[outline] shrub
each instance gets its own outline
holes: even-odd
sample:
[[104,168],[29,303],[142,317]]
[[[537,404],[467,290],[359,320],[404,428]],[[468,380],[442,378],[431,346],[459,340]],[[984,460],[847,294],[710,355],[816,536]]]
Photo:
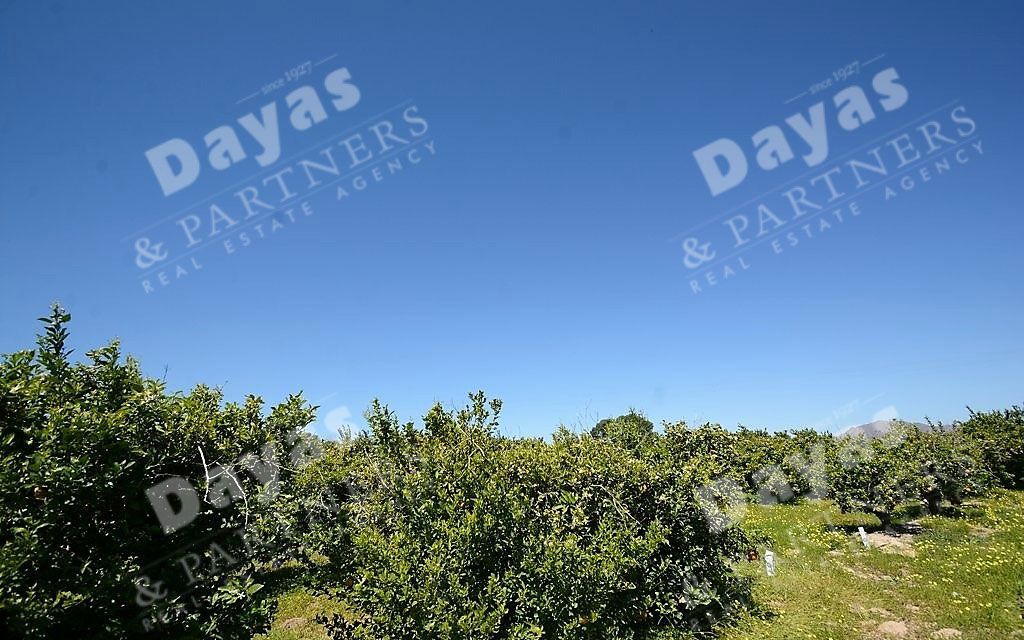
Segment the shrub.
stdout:
[[969,408],[970,418],[957,426],[965,436],[975,441],[980,448],[984,465],[996,482],[1007,488],[1024,488],[1024,408],[1016,405],[1003,411],[977,412]]
[[[373,430],[345,448],[346,463],[327,456],[309,469],[331,465],[320,486],[348,484],[352,497],[343,503],[338,526],[349,528],[350,558],[341,562],[350,574],[336,576],[350,586],[342,595],[353,614],[328,621],[334,638],[392,639],[405,638],[640,638],[659,628],[702,626],[747,594],[746,585],[732,574],[722,553],[739,545],[711,531],[694,500],[692,487],[683,483],[653,436],[646,454],[634,453],[635,438],[615,442],[615,428],[596,437],[560,430],[551,441],[506,439],[495,433],[500,404],[476,394],[466,408],[455,413],[435,406],[425,415],[423,430],[400,424],[388,410],[376,403],[366,417]],[[627,418],[612,426],[643,426]]]
[[738,480],[745,492],[763,504],[789,503],[803,496],[825,497],[827,480],[824,468],[825,457],[832,444],[832,436],[808,430],[772,433],[741,427],[737,432],[729,432],[716,426],[706,425],[688,436],[679,444],[677,454],[684,452],[710,462],[711,467],[718,470],[721,477]]
[[862,510],[875,514],[884,526],[890,525],[894,511],[906,500],[919,498],[925,488],[925,479],[922,472],[921,432],[916,426],[897,422],[884,437],[871,439],[861,436],[840,438],[828,461],[830,496],[843,511]]
[[736,441],[736,465],[745,482],[747,492],[754,496],[763,504],[789,503],[812,490],[810,450],[802,447],[800,441],[786,433],[769,433],[763,430],[751,430],[744,427],[734,434]]
[[[280,457],[295,431],[310,421],[312,413],[299,397],[293,397],[264,417],[260,399],[251,396],[242,404],[223,404],[220,392],[201,386],[188,395],[167,395],[161,382],[143,377],[134,359],[122,360],[117,343],[88,352],[86,362],[72,363],[67,345],[69,314],[55,307],[34,350],[16,352],[0,360],[0,599],[0,635],[7,637],[121,637],[139,630],[140,616],[135,581],[145,567],[195,538],[205,538],[206,549],[213,543],[239,561],[223,574],[229,582],[221,587],[210,581],[192,585],[193,611],[168,615],[170,633],[201,629],[205,635],[229,635],[230,625],[238,625],[251,594],[260,587],[244,574],[258,561],[268,561],[280,547],[279,540],[247,557],[234,530],[245,522],[272,531],[270,508],[257,499],[263,486],[243,479],[239,486],[249,491],[248,507],[216,509],[206,502],[189,528],[169,536],[163,532],[146,497],[146,489],[170,477],[204,479],[203,455],[212,464],[269,448]],[[167,578],[162,585],[173,593],[190,585]],[[288,492],[288,471],[281,470],[279,488]]]
[[962,429],[944,430],[940,425],[931,432],[921,434],[923,450],[922,472],[924,477],[922,496],[931,514],[939,514],[942,500],[947,500],[954,505],[960,505],[964,498],[983,495],[993,484],[993,477],[984,464],[984,453],[980,442],[967,435]]
[[637,453],[647,451],[656,446],[656,437],[653,423],[637,411],[631,410],[626,414],[615,418],[600,420],[591,431],[591,435],[595,438],[608,440],[630,451]]
[[691,428],[682,421],[665,425],[664,447],[668,455],[674,460],[691,468],[698,477],[693,478],[699,482],[725,479],[742,483],[744,479],[737,463],[738,456],[736,436],[719,425],[708,423],[696,428]]

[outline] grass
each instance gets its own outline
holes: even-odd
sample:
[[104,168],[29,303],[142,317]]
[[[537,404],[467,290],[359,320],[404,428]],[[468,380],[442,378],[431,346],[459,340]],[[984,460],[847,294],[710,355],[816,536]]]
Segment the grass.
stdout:
[[[742,615],[721,631],[722,640],[759,640],[809,638],[834,639],[885,638],[883,623],[906,626],[906,638],[927,639],[941,629],[956,629],[964,640],[1024,638],[1024,493],[1003,491],[962,509],[951,517],[923,517],[918,520],[924,530],[918,535],[899,539],[907,548],[894,550],[865,549],[857,537],[828,526],[830,520],[852,527],[856,525],[827,502],[810,502],[797,506],[751,507],[744,521],[746,528],[770,536],[777,558],[777,576],[765,577],[762,564],[746,564],[737,570],[756,579],[755,598],[766,610]],[[871,516],[861,516],[863,526],[872,527]]]
[[329,617],[332,613],[344,613],[344,606],[326,596],[311,594],[301,589],[296,589],[285,594],[279,598],[277,610],[271,628],[267,633],[255,636],[254,640],[329,640],[322,626],[314,622],[314,618],[321,613]]
[[[754,597],[760,609],[740,614],[718,630],[720,640],[872,639],[895,637],[929,640],[940,630],[955,630],[963,640],[1006,640],[1024,636],[1024,492],[1000,491],[942,517],[921,517],[916,520],[923,527],[920,534],[899,538],[900,548],[864,548],[854,530],[861,525],[869,531],[879,528],[878,519],[868,514],[841,514],[830,502],[816,501],[780,506],[750,506],[743,517],[743,526],[760,540],[761,556],[770,547],[776,555],[777,576],[766,577],[763,562],[739,564],[736,571],[755,580]],[[312,620],[319,613],[341,612],[341,606],[329,598],[295,590],[281,597],[271,630],[257,640],[326,640],[323,629]],[[903,636],[885,635],[885,628],[906,629]],[[918,514],[904,513],[904,521]]]

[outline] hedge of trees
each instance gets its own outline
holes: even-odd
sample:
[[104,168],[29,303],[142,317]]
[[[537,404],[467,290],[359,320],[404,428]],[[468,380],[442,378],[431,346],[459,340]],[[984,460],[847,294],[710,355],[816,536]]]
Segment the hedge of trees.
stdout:
[[269,619],[278,583],[298,584],[339,601],[339,612],[320,619],[333,638],[377,640],[427,638],[655,638],[672,629],[706,629],[731,610],[749,605],[750,585],[729,568],[751,544],[729,509],[747,501],[786,502],[807,498],[831,498],[845,510],[870,510],[887,524],[897,506],[918,499],[934,511],[997,486],[1024,488],[1024,414],[1020,408],[976,414],[949,430],[926,431],[900,424],[882,439],[838,438],[808,430],[780,433],[674,423],[659,429],[637,412],[600,422],[585,434],[560,429],[549,440],[502,437],[498,429],[501,402],[474,393],[464,409],[430,408],[419,426],[402,422],[376,401],[367,412],[368,431],[336,441],[321,441],[305,432],[316,411],[297,395],[268,410],[258,397],[226,403],[218,390],[200,386],[186,394],[169,392],[111,343],[74,362],[66,346],[68,313],[54,308],[34,349],[6,355],[0,369],[0,636],[33,638],[106,637],[247,638]]
[[[218,549],[238,561],[221,581],[199,581],[193,585],[167,571],[160,579],[169,594],[188,589],[197,606],[168,615],[164,627],[172,637],[183,629],[214,632],[223,625],[237,625],[250,615],[248,592],[256,585],[247,577],[256,566],[294,556],[295,538],[279,534],[278,519],[289,510],[294,474],[286,463],[280,466],[278,501],[258,500],[261,485],[241,477],[253,499],[232,508],[218,509],[205,500],[190,527],[176,533],[166,534],[155,516],[145,490],[171,477],[204,479],[203,456],[211,463],[240,459],[252,452],[272,452],[284,461],[290,443],[302,441],[301,431],[314,417],[314,410],[296,395],[266,413],[260,400],[251,396],[243,404],[223,403],[220,391],[200,386],[187,395],[167,393],[162,382],[143,377],[134,359],[122,360],[117,343],[88,352],[83,362],[72,363],[67,345],[69,314],[54,308],[35,349],[6,355],[0,368],[0,636],[20,638],[117,637],[144,631],[145,609],[139,606],[136,579],[167,555],[194,540],[203,540],[204,549]],[[267,542],[246,551],[236,531],[244,522]]]

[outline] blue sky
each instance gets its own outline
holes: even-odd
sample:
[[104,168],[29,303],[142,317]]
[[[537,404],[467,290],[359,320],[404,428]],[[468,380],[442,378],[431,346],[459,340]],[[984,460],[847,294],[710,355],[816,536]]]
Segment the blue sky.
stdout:
[[[231,399],[254,392],[273,402],[296,391],[354,423],[372,397],[380,397],[407,419],[421,415],[432,402],[458,403],[479,388],[504,400],[506,433],[548,435],[559,423],[580,426],[636,406],[652,417],[782,428],[805,425],[844,426],[894,412],[911,419],[963,417],[965,407],[996,408],[1024,401],[1020,180],[1024,147],[1020,116],[1023,9],[1016,3],[858,3],[835,9],[820,3],[470,3],[355,2],[79,3],[0,3],[4,107],[0,113],[0,249],[5,267],[0,278],[0,352],[26,347],[50,301],[59,300],[74,313],[73,342],[82,351],[117,336],[150,374],[181,390],[199,382],[222,386]],[[769,172],[754,167],[740,186],[713,198],[692,152],[723,136],[750,147],[750,135],[831,97],[852,82],[869,90],[874,73],[896,68],[910,99],[855,131],[830,133],[828,163],[951,103],[963,106],[976,123],[983,154],[884,203],[879,191],[859,197],[864,213],[775,256],[766,243],[746,254],[750,269],[695,296],[680,243],[687,230],[702,224],[724,256],[721,215],[810,171],[798,158]],[[306,83],[321,91],[324,74],[344,66],[361,93],[358,103],[301,132],[282,124],[281,159],[315,148],[411,104],[427,122],[436,153],[340,201],[331,188],[308,197],[316,213],[231,256],[214,243],[197,254],[203,269],[146,294],[132,244],[148,230],[180,252],[176,223],[195,204],[282,165],[261,168],[247,139],[247,158],[221,172],[205,164],[193,185],[165,197],[144,152],[171,138],[185,138],[204,156],[203,135],[274,102],[285,114],[285,93]],[[797,95],[855,60],[864,67],[816,95]],[[310,72],[272,93],[244,99],[308,60]]]

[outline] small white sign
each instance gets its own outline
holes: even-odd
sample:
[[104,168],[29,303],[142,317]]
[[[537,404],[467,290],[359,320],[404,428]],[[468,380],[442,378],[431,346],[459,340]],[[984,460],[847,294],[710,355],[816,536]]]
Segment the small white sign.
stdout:
[[862,526],[858,528],[858,532],[863,545],[866,548],[870,548],[871,545],[865,530]]
[[771,577],[776,575],[775,557],[774,554],[771,550],[767,550],[765,554],[765,559],[766,569],[767,575]]

